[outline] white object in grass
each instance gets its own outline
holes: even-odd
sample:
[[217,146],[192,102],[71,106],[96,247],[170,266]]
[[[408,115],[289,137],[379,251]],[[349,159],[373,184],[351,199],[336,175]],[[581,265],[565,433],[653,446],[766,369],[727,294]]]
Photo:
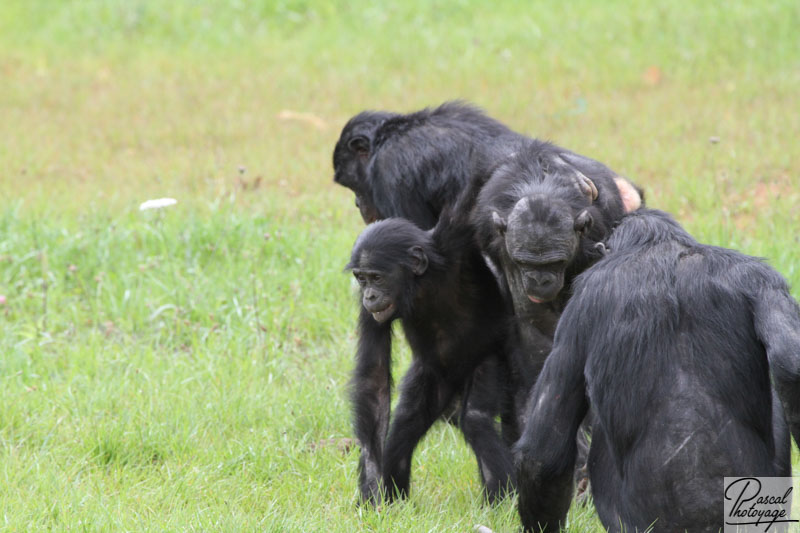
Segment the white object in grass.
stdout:
[[153,209],[159,209],[177,204],[177,200],[173,198],[159,198],[145,201],[139,206],[139,210],[142,211]]

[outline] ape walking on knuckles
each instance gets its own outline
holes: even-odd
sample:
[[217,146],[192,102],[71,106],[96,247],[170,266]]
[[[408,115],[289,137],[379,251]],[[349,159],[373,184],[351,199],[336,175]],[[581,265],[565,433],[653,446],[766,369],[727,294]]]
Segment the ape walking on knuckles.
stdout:
[[[409,490],[411,458],[416,445],[433,423],[459,395],[464,396],[459,426],[476,456],[487,496],[492,502],[514,488],[514,473],[510,450],[495,428],[494,418],[501,410],[501,395],[495,389],[502,380],[496,372],[504,372],[509,312],[495,280],[474,241],[473,231],[467,222],[471,193],[467,192],[463,206],[459,203],[451,213],[446,212],[433,230],[426,232],[404,219],[389,219],[369,225],[355,243],[348,266],[361,287],[362,303],[359,320],[360,335],[352,386],[355,432],[361,446],[359,481],[362,500],[377,503],[383,491],[388,500],[406,496]],[[400,398],[390,426],[392,320],[400,320],[413,355],[413,361],[400,386]]]
[[607,255],[574,281],[574,292],[559,322],[553,347],[529,400],[525,431],[515,449],[518,467],[519,512],[526,531],[555,530],[564,522],[571,498],[571,482],[576,453],[575,434],[588,408],[594,411],[593,435],[589,457],[589,469],[598,516],[609,531],[642,531],[652,526],[654,532],[691,531],[719,531],[723,526],[723,477],[728,476],[789,476],[791,471],[787,425],[795,441],[800,443],[800,309],[779,274],[759,260],[731,250],[699,244],[666,213],[644,209],[624,217],[609,239]]

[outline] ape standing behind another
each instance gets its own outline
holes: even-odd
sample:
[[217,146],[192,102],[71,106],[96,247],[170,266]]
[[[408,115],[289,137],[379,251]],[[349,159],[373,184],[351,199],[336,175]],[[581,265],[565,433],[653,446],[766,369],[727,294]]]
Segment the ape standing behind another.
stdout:
[[[563,523],[571,500],[571,484],[576,452],[575,434],[590,405],[595,415],[589,464],[594,500],[601,521],[610,531],[643,531],[652,525],[655,531],[716,531],[723,527],[723,476],[789,476],[789,439],[780,413],[782,406],[795,442],[800,442],[800,311],[781,276],[759,260],[725,249],[699,244],[664,212],[644,209],[626,216],[608,239],[609,254],[574,281],[574,292],[559,322],[553,348],[528,402],[527,425],[517,446],[519,510],[525,530],[538,532],[540,526],[551,532]],[[775,404],[769,372],[782,405]]]
[[[531,139],[514,131],[477,108],[465,103],[456,101],[443,103],[438,107],[405,114],[382,111],[364,111],[351,118],[343,128],[333,152],[334,181],[354,192],[363,220],[367,223],[390,217],[407,218],[425,230],[433,227],[443,209],[453,204],[463,190],[475,176],[474,161],[499,161],[511,155]],[[599,162],[562,148],[551,146],[562,158],[562,162],[592,178],[597,175],[617,177],[623,199],[629,211],[641,202],[641,191]]]
[[507,156],[526,138],[476,108],[461,102],[447,102],[436,108],[403,114],[375,111],[365,111],[351,118],[344,127],[333,152],[334,181],[352,190],[365,223],[390,217],[401,217],[410,220],[423,229],[433,228],[444,208],[453,205],[472,177],[474,157]]

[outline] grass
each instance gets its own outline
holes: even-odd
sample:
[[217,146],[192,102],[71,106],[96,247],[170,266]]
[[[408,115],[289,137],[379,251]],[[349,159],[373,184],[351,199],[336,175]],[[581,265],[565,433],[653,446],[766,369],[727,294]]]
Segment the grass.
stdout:
[[[112,0],[0,2],[0,296],[0,455],[0,530],[261,531],[469,531],[477,522],[505,532],[519,527],[513,501],[491,509],[481,503],[475,462],[457,431],[438,424],[415,452],[411,500],[376,512],[355,507],[357,450],[346,445],[350,430],[347,384],[354,348],[356,306],[349,278],[342,272],[351,244],[362,227],[350,194],[332,184],[331,150],[345,119],[363,108],[410,110],[460,97],[473,101],[516,129],[597,158],[643,185],[650,205],[672,211],[698,239],[765,257],[796,287],[800,286],[800,191],[800,115],[796,111],[800,66],[800,9],[796,2],[589,2],[549,3],[413,1],[389,5],[359,1],[279,2]],[[572,509],[569,528],[575,532],[599,527],[592,509]],[[174,195],[179,205],[157,213],[137,211],[141,200]],[[408,364],[408,352],[401,346],[396,375]]]

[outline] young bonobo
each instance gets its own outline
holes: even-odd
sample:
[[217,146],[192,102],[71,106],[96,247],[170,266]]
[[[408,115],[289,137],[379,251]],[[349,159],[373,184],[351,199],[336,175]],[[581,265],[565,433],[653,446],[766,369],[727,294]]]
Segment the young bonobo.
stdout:
[[[468,209],[457,205],[452,214],[445,211],[434,230],[424,231],[405,219],[387,219],[368,226],[356,241],[348,266],[361,287],[362,303],[359,321],[360,336],[352,387],[356,436],[361,446],[359,481],[362,500],[377,504],[383,491],[388,500],[406,496],[409,489],[411,458],[416,445],[433,423],[459,395],[464,397],[459,425],[478,460],[479,469],[488,499],[492,502],[514,487],[513,468],[510,451],[495,429],[494,417],[501,411],[500,394],[488,388],[499,387],[506,364],[505,356],[510,314],[493,276],[474,241],[473,231],[468,223]],[[401,384],[399,401],[390,426],[391,362],[391,322],[400,320],[413,355],[413,361]]]
[[787,423],[795,442],[800,442],[800,311],[781,276],[761,261],[730,250],[697,243],[665,212],[643,209],[625,216],[608,240],[608,254],[576,279],[572,296],[559,321],[552,350],[537,381],[528,404],[526,427],[515,449],[518,465],[519,511],[526,531],[555,530],[563,523],[569,506],[578,426],[590,406],[595,416],[588,464],[598,516],[609,531],[704,531],[719,531],[723,526],[723,476],[789,476],[791,471]]

